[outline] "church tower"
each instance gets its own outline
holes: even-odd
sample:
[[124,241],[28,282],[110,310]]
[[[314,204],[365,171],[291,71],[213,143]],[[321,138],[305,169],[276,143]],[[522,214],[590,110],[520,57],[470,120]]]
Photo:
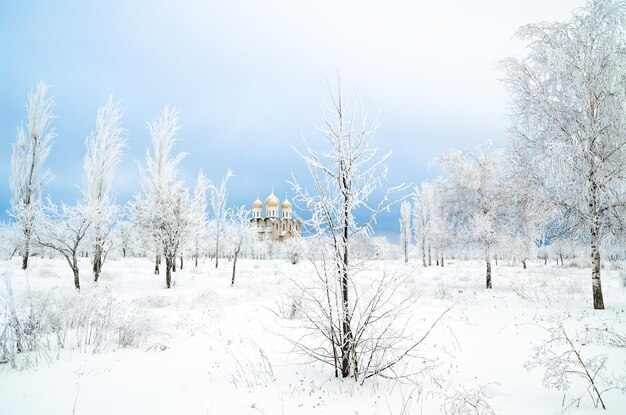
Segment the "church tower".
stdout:
[[267,197],[265,201],[266,213],[266,217],[269,218],[277,218],[278,216],[278,210],[279,200],[274,194],[272,190],[272,193]]
[[282,216],[283,219],[292,219],[292,205],[290,201],[286,198],[281,204]]
[[259,199],[257,194],[257,198],[252,204],[252,217],[255,219],[259,219],[263,216],[262,215],[263,204]]

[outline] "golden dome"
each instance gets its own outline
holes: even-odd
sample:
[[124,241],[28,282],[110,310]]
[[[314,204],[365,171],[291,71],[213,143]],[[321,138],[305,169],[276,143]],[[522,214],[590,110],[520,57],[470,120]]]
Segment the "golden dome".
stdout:
[[263,203],[257,198],[252,204],[252,209],[262,209],[263,207]]
[[292,206],[291,202],[287,199],[286,199],[282,202],[281,207],[281,209],[291,209],[292,207]]
[[279,199],[275,196],[273,192],[266,198],[265,202],[266,208],[277,208],[279,204]]

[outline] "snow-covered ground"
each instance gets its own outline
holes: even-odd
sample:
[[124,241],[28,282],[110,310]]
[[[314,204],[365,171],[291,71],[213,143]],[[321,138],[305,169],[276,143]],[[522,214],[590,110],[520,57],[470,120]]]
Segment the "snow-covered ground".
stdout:
[[[65,261],[33,258],[29,272],[19,271],[20,259],[0,263],[0,274],[10,277],[17,308],[30,304],[41,313],[75,313],[79,318],[111,320],[111,334],[84,331],[64,340],[65,348],[59,350],[51,337],[38,354],[31,353],[29,366],[19,370],[0,364],[0,414],[201,414],[428,414],[451,413],[455,397],[479,396],[498,414],[555,414],[561,412],[564,392],[542,386],[543,368],[524,369],[533,353],[533,347],[548,339],[547,328],[562,323],[570,335],[588,339],[580,351],[584,358],[607,354],[605,374],[620,378],[626,373],[626,347],[614,345],[601,334],[611,332],[626,334],[626,289],[621,286],[617,273],[608,264],[602,274],[606,311],[592,310],[590,270],[531,263],[529,269],[501,264],[494,267],[494,290],[484,290],[484,264],[468,262],[449,263],[443,268],[389,261],[367,262],[366,271],[354,277],[357,285],[366,286],[385,272],[409,277],[397,295],[419,295],[409,323],[414,337],[424,332],[445,309],[454,304],[411,359],[411,366],[424,368],[419,375],[400,382],[380,378],[360,384],[334,378],[332,369],[292,351],[290,340],[301,334],[301,320],[289,319],[292,289],[291,279],[305,278],[313,269],[305,260],[295,265],[283,260],[262,261],[240,260],[235,288],[230,286],[231,263],[224,260],[217,271],[209,261],[194,268],[190,262],[174,275],[175,287],[164,289],[164,276],[152,275],[152,262],[140,259],[108,260],[99,283],[91,282],[89,260],[81,260],[82,292],[75,293],[71,273]],[[579,407],[570,409],[577,414],[599,413],[626,414],[626,395],[615,389],[603,394],[608,411],[595,410],[582,382],[574,381],[566,397],[582,396]],[[0,292],[5,303],[8,292],[3,280]]]

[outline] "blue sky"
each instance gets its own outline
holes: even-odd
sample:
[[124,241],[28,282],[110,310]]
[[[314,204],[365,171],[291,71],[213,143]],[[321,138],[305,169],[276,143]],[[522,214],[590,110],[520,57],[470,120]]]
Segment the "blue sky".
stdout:
[[[15,142],[15,129],[24,118],[27,93],[40,79],[48,83],[57,103],[55,124],[58,134],[47,164],[55,176],[45,193],[71,204],[80,196],[85,139],[95,126],[96,110],[112,93],[125,107],[123,125],[128,131],[126,152],[116,174],[114,189],[119,202],[127,202],[139,189],[137,164],[143,162],[149,135],[145,123],[159,115],[166,103],[180,110],[181,134],[176,149],[190,154],[180,166],[180,175],[191,184],[199,168],[217,182],[230,166],[237,174],[231,179],[229,205],[250,204],[258,192],[263,199],[274,186],[280,198],[291,189],[285,182],[293,172],[298,178],[306,175],[304,166],[291,147],[302,148],[302,134],[317,149],[324,144],[314,125],[319,121],[320,102],[328,97],[326,82],[341,66],[345,92],[361,95],[365,109],[382,122],[373,143],[383,152],[391,151],[389,183],[420,182],[439,173],[429,163],[449,148],[474,148],[487,138],[502,145],[506,134],[507,96],[499,81],[498,60],[523,53],[523,45],[511,38],[520,25],[543,20],[562,20],[568,18],[573,8],[583,5],[582,1],[413,1],[199,1],[50,1],[4,0],[0,5],[0,220],[8,220],[11,143]],[[398,218],[396,211],[381,218],[376,232],[388,235],[397,234]]]

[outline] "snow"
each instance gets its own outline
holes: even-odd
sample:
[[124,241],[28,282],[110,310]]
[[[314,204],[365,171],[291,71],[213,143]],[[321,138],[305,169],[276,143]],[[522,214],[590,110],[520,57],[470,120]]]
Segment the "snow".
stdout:
[[[40,353],[38,365],[18,370],[0,364],[0,414],[220,414],[443,414],[446,398],[460,391],[477,390],[496,414],[560,414],[563,392],[544,388],[541,367],[529,372],[523,366],[531,358],[533,347],[547,338],[545,328],[560,322],[573,334],[585,332],[585,327],[608,327],[626,334],[626,289],[619,284],[617,272],[607,263],[602,276],[607,310],[592,310],[590,270],[530,263],[528,269],[502,262],[493,268],[493,290],[484,289],[484,264],[480,262],[448,262],[444,268],[419,266],[420,261],[368,261],[354,282],[364,286],[384,272],[410,276],[399,295],[420,295],[410,323],[413,334],[423,333],[444,309],[454,304],[410,361],[411,367],[431,367],[409,381],[399,382],[380,378],[357,385],[353,380],[334,379],[332,369],[292,351],[290,340],[301,334],[301,321],[286,318],[290,307],[290,278],[304,279],[313,267],[304,260],[294,266],[285,260],[238,260],[235,287],[230,287],[231,262],[223,261],[217,271],[210,260],[201,261],[197,269],[189,259],[184,269],[173,274],[173,288],[165,290],[164,275],[152,276],[153,264],[145,259],[111,259],[105,264],[99,283],[91,281],[89,259],[81,259],[81,292],[76,294],[68,265],[60,259],[32,258],[30,270],[20,271],[20,259],[0,262],[0,268],[10,277],[16,304],[26,301],[29,286],[33,297],[56,302],[79,296],[87,299],[88,305],[111,296],[117,311],[144,322],[150,334],[138,347],[119,348],[110,345],[95,352],[88,347],[67,348],[57,353]],[[603,345],[585,345],[581,352],[609,354],[607,370],[617,376],[626,374],[626,348]],[[604,414],[623,414],[626,408],[626,396],[615,389],[603,394],[608,410]],[[585,396],[579,408],[572,408],[574,414],[599,413]],[[584,384],[574,382],[569,392],[584,391]],[[2,283],[1,298],[6,299],[6,287]]]

